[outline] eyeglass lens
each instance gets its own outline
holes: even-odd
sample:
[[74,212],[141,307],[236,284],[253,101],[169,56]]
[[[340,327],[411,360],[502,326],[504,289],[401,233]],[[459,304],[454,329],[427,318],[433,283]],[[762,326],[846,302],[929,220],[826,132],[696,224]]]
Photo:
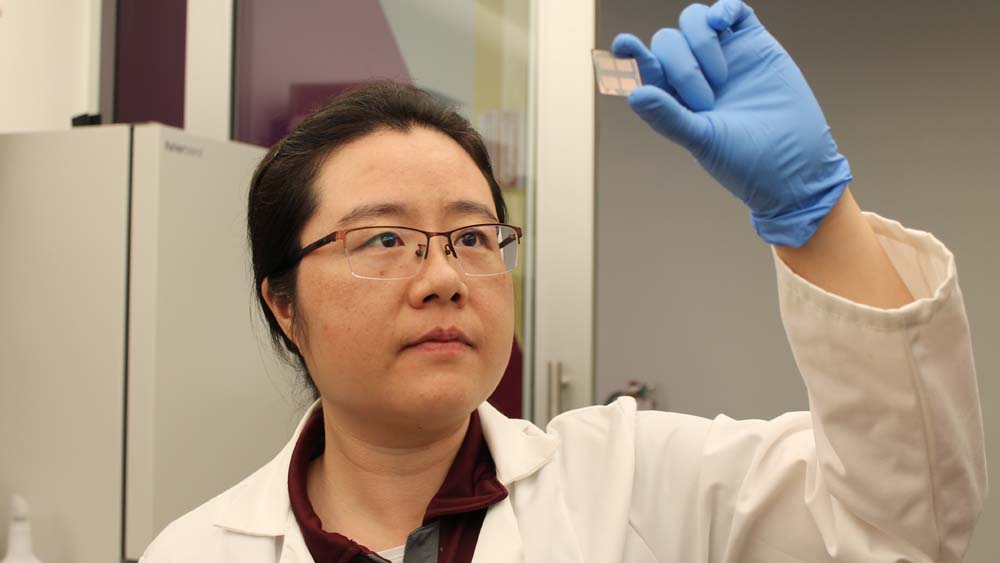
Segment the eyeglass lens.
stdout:
[[[347,257],[353,274],[358,277],[374,279],[401,279],[415,276],[419,272],[427,250],[427,236],[420,231],[399,227],[372,227],[350,231],[344,240]],[[452,233],[453,249],[460,266],[467,275],[477,276],[494,275],[513,270],[517,263],[517,239],[515,231],[510,227],[499,225],[482,225],[461,229]]]

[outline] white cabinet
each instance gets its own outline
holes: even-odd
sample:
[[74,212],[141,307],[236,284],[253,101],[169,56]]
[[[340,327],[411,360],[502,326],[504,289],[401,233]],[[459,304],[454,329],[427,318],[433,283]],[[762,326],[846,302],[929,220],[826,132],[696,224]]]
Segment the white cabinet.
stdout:
[[122,457],[128,209],[129,129],[124,126],[66,132],[0,136],[0,345],[0,513],[3,517],[0,553],[6,553],[6,530],[12,493],[20,493],[30,502],[36,553],[44,561],[118,561],[120,554],[123,461]]
[[263,152],[259,147],[199,138],[171,128],[153,124],[86,128],[71,131],[0,136],[0,252],[4,275],[0,277],[0,450],[0,514],[8,514],[11,493],[21,493],[31,502],[36,552],[43,561],[81,562],[135,559],[164,525],[245,477],[276,454],[297,422],[303,398],[291,394],[293,374],[275,361],[255,311],[246,239],[245,210],[248,181]]

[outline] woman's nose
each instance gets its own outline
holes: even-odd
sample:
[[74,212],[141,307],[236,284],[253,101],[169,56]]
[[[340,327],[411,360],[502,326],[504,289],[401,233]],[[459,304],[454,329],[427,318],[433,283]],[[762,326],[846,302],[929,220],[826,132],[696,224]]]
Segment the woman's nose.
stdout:
[[432,239],[424,257],[421,271],[411,287],[411,297],[415,306],[433,301],[437,299],[459,303],[464,303],[467,292],[467,288],[465,284],[465,276],[455,251],[449,242],[439,243]]

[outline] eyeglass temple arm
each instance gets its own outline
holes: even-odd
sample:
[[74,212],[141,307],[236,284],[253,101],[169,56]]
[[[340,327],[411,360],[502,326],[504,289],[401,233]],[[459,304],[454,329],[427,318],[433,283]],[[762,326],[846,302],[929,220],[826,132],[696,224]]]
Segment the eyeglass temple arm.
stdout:
[[503,248],[513,242],[517,241],[518,237],[515,235],[511,235],[503,239],[499,244],[499,248]]
[[290,267],[295,265],[304,257],[313,251],[321,247],[331,243],[341,238],[341,230],[330,234],[302,248],[297,254],[295,258],[289,266]]

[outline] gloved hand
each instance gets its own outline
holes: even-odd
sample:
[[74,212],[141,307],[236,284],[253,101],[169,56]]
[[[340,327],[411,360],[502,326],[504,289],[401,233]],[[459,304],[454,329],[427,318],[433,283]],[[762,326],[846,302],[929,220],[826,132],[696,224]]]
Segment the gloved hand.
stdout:
[[751,208],[751,221],[760,237],[771,244],[800,247],[814,234],[821,221],[839,199],[852,178],[847,159],[840,154],[820,107],[802,74],[783,47],[762,26],[751,8],[739,0],[720,0],[710,7],[693,3],[680,15],[680,29],[661,29],[653,36],[649,50],[632,34],[620,34],[613,40],[612,51],[618,56],[635,57],[644,83],[627,98],[632,109],[658,132],[685,147],[714,178]]

